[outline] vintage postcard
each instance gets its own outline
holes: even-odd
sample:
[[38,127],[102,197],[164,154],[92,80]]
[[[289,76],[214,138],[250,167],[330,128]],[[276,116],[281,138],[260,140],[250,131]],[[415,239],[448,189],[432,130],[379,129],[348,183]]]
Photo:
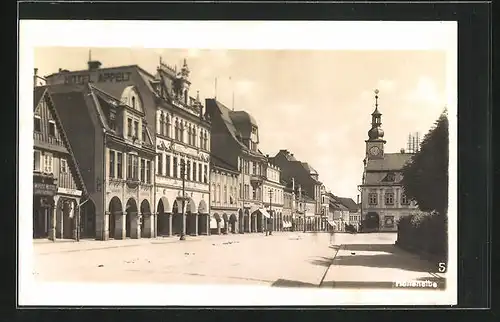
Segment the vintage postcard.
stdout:
[[445,22],[225,22],[29,21],[20,21],[20,37],[19,256],[19,305],[95,306],[118,305],[278,306],[295,305],[449,305],[457,303],[457,24]]

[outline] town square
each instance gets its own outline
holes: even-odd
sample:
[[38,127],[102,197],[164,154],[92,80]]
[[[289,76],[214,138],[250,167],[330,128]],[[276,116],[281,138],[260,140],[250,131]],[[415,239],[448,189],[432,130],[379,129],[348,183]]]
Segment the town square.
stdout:
[[368,50],[229,49],[82,46],[35,47],[31,72],[33,100],[28,114],[32,139],[32,211],[29,215],[29,242],[33,257],[30,278],[37,283],[127,284],[134,285],[221,285],[263,287],[270,289],[377,290],[413,289],[440,295],[450,289],[450,234],[448,229],[450,145],[449,125],[450,107],[447,103],[446,53],[441,50]]

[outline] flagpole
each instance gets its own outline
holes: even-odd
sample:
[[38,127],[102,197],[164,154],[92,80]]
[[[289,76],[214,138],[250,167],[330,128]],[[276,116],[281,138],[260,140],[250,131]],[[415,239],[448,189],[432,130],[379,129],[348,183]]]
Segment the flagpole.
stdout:
[[215,91],[214,98],[217,99],[217,77],[215,77]]

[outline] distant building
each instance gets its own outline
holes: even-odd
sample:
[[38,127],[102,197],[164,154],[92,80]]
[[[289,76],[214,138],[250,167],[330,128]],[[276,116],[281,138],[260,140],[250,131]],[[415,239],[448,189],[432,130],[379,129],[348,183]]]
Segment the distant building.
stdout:
[[401,185],[402,175],[402,168],[411,158],[413,154],[402,151],[398,153],[385,153],[385,147],[384,132],[381,127],[381,114],[378,109],[378,91],[376,91],[375,101],[375,109],[372,115],[372,124],[371,128],[368,132],[368,138],[366,141],[366,155],[364,161],[364,168],[362,182],[360,186],[361,194],[361,214],[363,222],[362,229],[366,231],[396,231],[399,218],[409,214],[416,209],[416,204],[410,200],[405,194]]
[[211,217],[210,226],[212,234],[221,234],[236,233],[236,225],[234,220],[230,226],[229,218],[237,216],[240,206],[238,196],[239,172],[237,168],[228,163],[212,154],[211,159],[211,173],[210,177],[211,189]]
[[66,239],[76,239],[78,231],[82,229],[84,235],[80,237],[94,236],[93,227],[88,227],[85,215],[80,221],[80,204],[85,201],[87,193],[86,188],[75,158],[63,124],[60,119],[49,91],[45,85],[34,89],[34,126],[33,137],[34,141],[33,152],[33,238]]
[[290,231],[295,229],[297,212],[296,214],[296,198],[294,190],[294,182],[288,182],[282,178],[281,183],[284,187],[284,194],[283,217],[283,229],[286,231]]
[[307,225],[313,230],[319,230],[322,213],[322,209],[321,188],[322,184],[319,180],[318,172],[307,163],[297,160],[292,153],[286,150],[280,150],[274,157],[270,158],[270,162],[279,166],[282,172],[282,178],[287,181],[295,180],[295,188],[301,187],[301,197],[298,193],[297,198],[305,197],[309,202],[313,201],[313,207],[308,207],[308,214],[312,213],[314,217],[306,219],[312,223]]
[[214,99],[205,99],[207,112],[211,120],[212,129],[211,154],[218,159],[222,160],[233,168],[238,169],[239,174],[238,191],[238,199],[239,205],[238,214],[232,214],[229,218],[229,225],[234,228],[235,232],[262,232],[266,222],[271,218],[264,205],[263,185],[266,178],[267,159],[258,148],[259,140],[258,124],[250,114],[244,111],[233,111]]
[[281,171],[279,167],[272,164],[268,162],[266,170],[266,178],[263,184],[263,202],[266,209],[271,215],[272,217],[273,230],[277,231],[281,231],[283,228],[283,217],[284,195],[284,187],[281,182]]

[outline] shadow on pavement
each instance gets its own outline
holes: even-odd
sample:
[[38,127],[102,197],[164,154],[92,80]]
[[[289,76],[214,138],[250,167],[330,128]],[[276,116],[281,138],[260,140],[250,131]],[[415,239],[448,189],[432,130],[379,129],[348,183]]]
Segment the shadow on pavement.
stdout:
[[384,289],[391,289],[394,287],[394,283],[390,281],[326,281],[321,284],[320,288],[357,288]]
[[273,287],[293,287],[312,288],[316,288],[319,286],[318,285],[310,283],[292,280],[280,279],[277,280],[270,285]]
[[359,251],[369,251],[378,252],[393,253],[398,251],[398,250],[394,244],[345,244],[343,247],[345,250],[354,252]]
[[333,258],[325,257],[317,257],[316,259],[310,260],[309,261],[311,264],[320,266],[329,267],[332,263]]
[[358,266],[382,268],[391,268],[419,272],[427,272],[434,271],[435,267],[426,261],[422,261],[411,258],[403,258],[399,255],[393,254],[375,254],[373,255],[360,255],[338,256],[334,259],[333,265],[340,266]]

